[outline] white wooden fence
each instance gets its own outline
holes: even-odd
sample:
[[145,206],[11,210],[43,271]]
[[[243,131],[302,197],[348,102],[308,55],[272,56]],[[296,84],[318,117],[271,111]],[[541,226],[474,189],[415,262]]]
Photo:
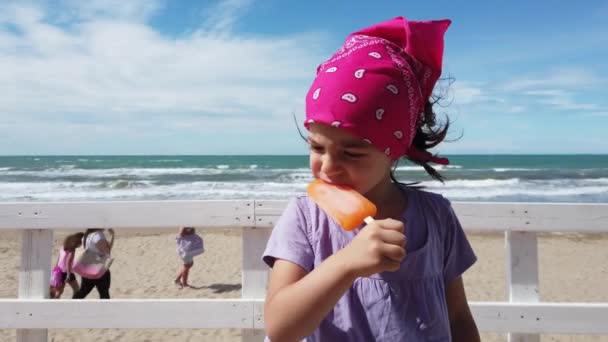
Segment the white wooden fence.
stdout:
[[[47,341],[47,328],[243,328],[243,341],[263,341],[263,302],[267,279],[267,267],[259,260],[272,227],[286,205],[285,201],[244,200],[240,201],[176,201],[49,203],[0,203],[0,232],[8,230],[22,230],[23,237],[18,299],[0,299],[0,329],[17,329],[17,341]],[[242,295],[240,299],[113,299],[109,301],[47,300],[53,236],[53,229],[77,229],[93,227],[129,229],[140,228],[154,229],[178,226],[195,226],[209,229],[225,227],[243,228]],[[573,334],[608,334],[608,303],[559,303],[539,302],[537,245],[536,232],[608,233],[608,204],[456,203],[452,203],[465,230],[505,232],[509,296],[508,302],[474,302],[470,304],[480,331],[510,333],[509,341],[538,341],[540,333]]]

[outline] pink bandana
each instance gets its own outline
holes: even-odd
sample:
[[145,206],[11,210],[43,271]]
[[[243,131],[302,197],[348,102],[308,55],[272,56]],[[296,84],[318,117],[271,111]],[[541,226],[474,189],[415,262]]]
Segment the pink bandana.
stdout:
[[401,16],[354,33],[347,38],[344,44],[330,59],[319,66],[317,70],[317,75],[306,97],[306,116],[305,127],[314,122],[342,128],[372,144],[394,161],[405,155],[413,161],[449,164],[447,159],[434,157],[429,152],[418,150],[411,145],[424,108],[441,73],[443,49],[443,37],[451,21],[447,20],[418,22],[409,21]]

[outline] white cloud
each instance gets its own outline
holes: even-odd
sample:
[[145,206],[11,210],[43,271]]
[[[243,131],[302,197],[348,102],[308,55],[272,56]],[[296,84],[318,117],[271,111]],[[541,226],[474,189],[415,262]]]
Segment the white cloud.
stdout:
[[504,83],[500,88],[505,91],[522,91],[544,87],[552,87],[570,89],[574,89],[589,88],[606,84],[606,81],[596,76],[593,72],[589,70],[572,68],[573,69],[559,69],[544,75],[537,75],[515,78]]
[[528,95],[537,96],[547,96],[552,97],[569,96],[572,94],[571,93],[565,90],[561,89],[540,89],[538,90],[529,90],[524,92],[524,94]]
[[74,17],[71,19],[90,20],[94,20],[102,18],[107,18],[111,20],[137,20],[135,21],[145,20],[158,11],[163,7],[163,2],[156,0],[131,0],[127,1],[121,0],[89,0],[85,1],[77,0],[67,0],[65,8],[65,12]]
[[482,102],[486,101],[487,97],[484,93],[481,88],[472,84],[464,82],[455,82],[450,90],[453,94],[454,99],[455,103],[463,105],[468,104]]
[[606,106],[600,102],[596,103],[591,103],[581,100],[586,92],[600,90],[605,87],[608,81],[600,77],[593,71],[581,68],[571,68],[569,69],[561,69],[543,74],[514,78],[504,83],[498,87],[499,90],[516,98],[522,103],[526,103],[530,106],[538,106],[538,105],[559,111],[567,111],[580,112],[593,111],[600,112],[605,110]]
[[0,5],[0,56],[0,93],[0,124],[21,125],[22,130],[31,132],[32,123],[42,130],[40,123],[64,123],[66,128],[73,124],[135,125],[151,118],[162,118],[159,129],[174,122],[185,128],[191,121],[196,127],[220,126],[218,116],[254,123],[253,118],[270,118],[281,114],[291,126],[290,112],[303,108],[304,92],[323,56],[306,42],[316,42],[319,36],[311,34],[249,37],[232,32],[232,24],[247,8],[249,1],[227,1],[219,3],[201,29],[186,36],[171,38],[164,36],[145,22],[162,7],[162,2],[137,1],[80,1],[72,0],[59,7],[71,9],[58,21],[56,11],[42,5]]
[[234,25],[237,20],[248,8],[252,4],[253,0],[226,0],[218,3],[206,10],[204,14],[206,18],[204,25],[199,30],[199,34],[224,34],[232,31]]
[[596,104],[584,103],[578,103],[569,98],[565,97],[552,97],[539,101],[540,103],[548,105],[555,109],[562,110],[599,110],[600,106]]
[[576,94],[574,92],[563,89],[541,89],[537,90],[533,90],[525,91],[524,94],[534,96],[536,101],[541,104],[546,105],[556,110],[573,111],[579,110],[584,111],[594,110],[596,111],[601,109],[600,105],[592,103],[582,103],[574,100]]
[[519,105],[513,105],[509,107],[507,107],[503,110],[508,113],[514,113],[512,114],[518,113],[522,113],[527,111],[529,109],[525,106]]

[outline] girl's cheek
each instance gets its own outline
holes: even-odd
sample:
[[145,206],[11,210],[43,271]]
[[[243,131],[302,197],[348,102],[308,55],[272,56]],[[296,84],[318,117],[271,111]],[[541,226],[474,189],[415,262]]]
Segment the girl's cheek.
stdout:
[[319,157],[311,152],[309,163],[309,166],[312,173],[314,177],[318,177],[319,172],[320,170],[320,166],[321,166]]
[[319,168],[317,164],[311,164],[310,166],[312,174],[315,178],[318,178],[319,176],[320,166]]

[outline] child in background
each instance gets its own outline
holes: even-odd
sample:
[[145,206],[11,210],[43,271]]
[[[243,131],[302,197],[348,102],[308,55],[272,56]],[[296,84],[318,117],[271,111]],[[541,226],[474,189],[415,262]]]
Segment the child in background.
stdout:
[[201,237],[195,233],[195,228],[191,227],[183,227],[179,229],[178,236],[176,237],[177,249],[178,254],[183,262],[183,266],[174,281],[175,284],[181,288],[186,287],[190,287],[188,280],[189,272],[193,265],[193,257],[202,254],[204,251],[204,243],[202,237]]
[[[106,230],[110,235],[110,240],[108,241],[104,233],[106,229],[98,228],[90,228],[85,231],[83,238],[83,246],[85,250],[85,253],[93,253],[99,258],[105,260],[111,257],[111,253],[115,240],[115,231],[111,228]],[[91,291],[96,288],[99,294],[99,299],[110,299],[111,275],[110,269],[106,269],[101,277],[89,278],[81,274],[81,286],[79,290],[75,292],[72,298],[75,299],[85,299]]]
[[450,24],[449,20],[418,22],[399,17],[353,33],[330,59],[318,67],[316,77],[306,97],[306,115],[311,171],[314,178],[352,188],[374,203],[378,209],[374,222],[346,232],[306,195],[291,200],[272,232],[262,259],[272,268],[266,297],[264,314],[267,336],[273,341],[456,341],[478,342],[480,337],[468,305],[461,275],[476,261],[476,257],[448,200],[439,195],[402,184],[395,179],[393,170],[402,156],[423,167],[435,180],[443,178],[429,163],[448,164],[448,159],[438,157],[427,151],[441,142],[446,136],[448,123],[443,128],[436,123],[433,104],[432,90],[441,73],[444,34]]
[[82,245],[82,240],[84,233],[80,232],[74,234],[68,235],[65,239],[62,247],[59,252],[57,263],[52,272],[56,272],[60,271],[60,279],[51,279],[50,296],[51,299],[59,299],[63,293],[66,281],[69,284],[75,294],[79,289],[79,285],[74,273],[72,271],[72,267],[75,255],[75,250]]

